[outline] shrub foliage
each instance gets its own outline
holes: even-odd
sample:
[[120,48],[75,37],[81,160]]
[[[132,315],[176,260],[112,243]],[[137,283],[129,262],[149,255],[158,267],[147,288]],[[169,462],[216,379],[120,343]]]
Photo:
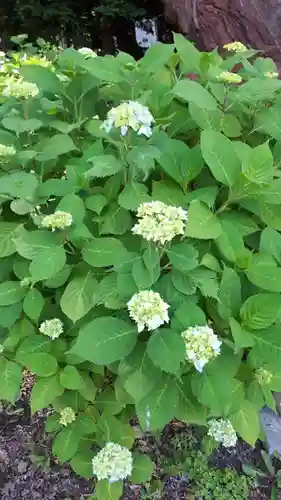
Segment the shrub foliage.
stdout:
[[[272,391],[281,389],[280,353],[281,281],[281,183],[279,166],[281,155],[281,81],[277,79],[274,63],[250,50],[205,53],[201,53],[179,34],[171,45],[156,44],[137,62],[125,52],[116,56],[90,57],[72,49],[50,53],[51,61],[34,54],[23,57],[20,51],[2,63],[0,120],[1,209],[0,232],[0,316],[2,351],[0,358],[0,398],[13,402],[19,393],[23,368],[37,375],[30,400],[33,413],[52,404],[54,412],[47,420],[47,431],[54,433],[53,452],[61,463],[71,460],[72,469],[86,477],[92,476],[93,443],[102,448],[109,441],[131,449],[136,438],[128,419],[137,416],[143,431],[159,431],[173,418],[207,427],[208,418],[230,420],[235,432],[253,446],[260,433],[258,411],[265,404],[274,408]],[[144,482],[154,469],[148,458],[135,454],[131,481]],[[99,499],[120,498],[123,483],[100,480],[95,493]],[[155,121],[147,125],[148,118],[133,110],[135,102],[147,107]],[[102,127],[109,111],[128,101],[120,114]],[[142,119],[148,128],[139,130]],[[135,228],[144,218],[142,229]],[[230,72],[238,67],[236,77]]]

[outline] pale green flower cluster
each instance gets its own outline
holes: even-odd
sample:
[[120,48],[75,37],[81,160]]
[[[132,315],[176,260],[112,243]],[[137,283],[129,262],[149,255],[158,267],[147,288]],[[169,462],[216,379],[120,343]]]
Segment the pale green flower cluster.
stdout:
[[64,426],[66,426],[72,423],[76,419],[76,415],[72,408],[70,407],[64,407],[60,412],[60,418],[59,423],[63,425]]
[[52,214],[48,215],[44,217],[43,218],[41,223],[42,227],[45,227],[51,229],[54,231],[57,229],[61,229],[61,230],[71,226],[73,219],[71,214],[67,212],[61,211],[57,211]]
[[188,217],[187,212],[180,207],[167,205],[160,201],[149,202],[141,204],[137,212],[138,222],[132,229],[133,233],[157,244],[163,245],[167,242],[170,242],[175,236],[184,234],[185,227]]
[[102,125],[102,129],[103,127],[108,133],[113,127],[117,128],[121,128],[121,132],[122,136],[125,136],[130,128],[131,128],[139,134],[137,135],[144,135],[149,138],[152,134],[152,127],[154,123],[154,119],[148,108],[135,101],[129,101],[121,104],[117,107],[110,110],[107,115],[107,118]]
[[84,56],[86,58],[92,58],[97,57],[97,54],[91,49],[87,47],[83,47],[79,49],[78,48],[78,52]]
[[110,483],[117,482],[126,478],[131,475],[133,466],[132,454],[129,449],[121,446],[121,445],[109,442],[94,458],[92,461],[93,474],[97,476],[98,480],[102,480],[107,479]]
[[138,332],[141,332],[146,327],[150,330],[156,329],[165,323],[169,323],[169,319],[168,312],[169,305],[163,301],[159,293],[151,291],[141,291],[134,295],[127,304],[128,309],[130,317],[137,323]]
[[190,327],[181,334],[184,340],[186,349],[186,359],[192,363],[193,363],[197,371],[201,372],[206,364],[213,359],[217,357],[220,353],[220,347],[222,342],[219,340],[217,336],[209,326],[199,326],[195,325],[197,326]]
[[257,369],[255,373],[255,376],[260,385],[265,386],[263,385],[268,385],[271,381],[273,376],[272,373],[265,369],[261,367],[262,368]]
[[19,77],[12,76],[7,78],[4,84],[4,89],[3,87],[2,95],[6,97],[14,97],[18,99],[28,99],[28,97],[34,97],[39,94],[39,90],[36,84],[24,81],[23,78]]
[[237,436],[235,431],[230,421],[222,419],[213,419],[208,422],[209,429],[208,431],[208,435],[214,438],[218,442],[220,442],[223,446],[227,448],[236,446],[237,440]]
[[10,158],[16,154],[16,150],[13,146],[9,146],[1,144],[0,145],[0,161],[5,162],[9,161]]
[[241,53],[247,51],[247,47],[242,43],[238,41],[236,41],[224,45],[223,48],[228,51],[239,53]]
[[217,76],[217,78],[220,82],[232,84],[238,84],[242,82],[242,77],[239,75],[238,74],[226,71],[222,72]]
[[49,337],[53,340],[59,337],[63,332],[63,324],[61,320],[57,318],[56,318],[42,322],[39,328],[40,333],[41,333]]
[[20,286],[23,287],[27,287],[31,285],[32,281],[32,279],[28,277],[23,278],[20,282]]
[[265,73],[264,72],[264,76],[265,76],[272,79],[277,78],[278,78],[278,72],[269,71]]
[[4,347],[1,343],[0,345],[0,353],[1,355],[4,351]]

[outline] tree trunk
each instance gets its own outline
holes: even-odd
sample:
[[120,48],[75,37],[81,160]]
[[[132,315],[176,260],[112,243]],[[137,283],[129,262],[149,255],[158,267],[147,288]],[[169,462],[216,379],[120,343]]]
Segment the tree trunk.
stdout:
[[281,0],[163,0],[167,20],[177,27],[185,36],[197,42],[199,48],[209,50],[233,41],[240,41],[252,48],[263,50],[265,55],[273,58],[281,67]]

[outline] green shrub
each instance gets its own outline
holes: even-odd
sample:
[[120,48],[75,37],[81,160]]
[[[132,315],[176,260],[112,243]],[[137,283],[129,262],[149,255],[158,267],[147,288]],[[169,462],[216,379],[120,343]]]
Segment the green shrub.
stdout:
[[[175,35],[175,45],[156,44],[138,63],[129,54],[119,53],[117,57],[92,57],[71,49],[50,52],[51,65],[34,54],[24,59],[21,51],[2,65],[0,151],[1,169],[0,276],[1,374],[0,397],[13,402],[19,393],[23,368],[37,375],[31,398],[32,412],[51,405],[56,412],[47,419],[47,431],[54,433],[53,452],[61,463],[71,460],[72,469],[86,477],[92,477],[93,444],[102,449],[109,441],[126,448],[106,447],[96,464],[99,478],[123,479],[132,467],[132,456],[125,451],[133,446],[135,433],[128,420],[136,415],[144,432],[160,431],[172,418],[208,427],[208,418],[220,420],[214,436],[226,444],[224,429],[234,431],[253,446],[260,433],[258,410],[265,404],[274,407],[271,391],[281,389],[280,355],[281,271],[281,183],[279,169],[281,146],[281,81],[276,78],[276,68],[271,60],[257,57],[254,51],[239,48],[222,58],[217,52],[201,53],[180,35]],[[154,466],[148,457],[133,454],[133,472],[129,479],[140,484],[150,477]],[[96,495],[99,499],[120,498],[123,482],[97,482]],[[123,460],[114,470],[114,456]],[[235,77],[231,72],[234,66],[240,68]]]

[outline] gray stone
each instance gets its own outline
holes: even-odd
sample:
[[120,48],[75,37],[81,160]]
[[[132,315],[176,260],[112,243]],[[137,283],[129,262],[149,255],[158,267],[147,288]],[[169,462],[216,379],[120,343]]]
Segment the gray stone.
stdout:
[[270,455],[276,451],[281,455],[281,417],[270,408],[266,406],[260,411],[260,419],[263,430],[265,434],[266,439],[268,446],[268,450]]

